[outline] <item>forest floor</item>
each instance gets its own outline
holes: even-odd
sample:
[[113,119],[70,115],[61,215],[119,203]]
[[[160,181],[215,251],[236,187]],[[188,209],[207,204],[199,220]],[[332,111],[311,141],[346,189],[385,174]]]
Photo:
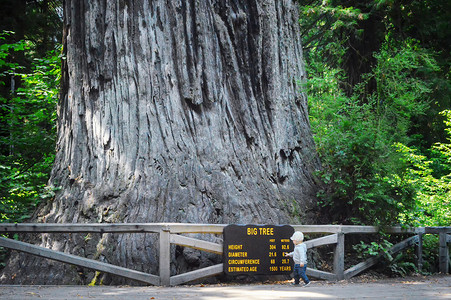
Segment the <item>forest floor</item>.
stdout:
[[153,299],[160,300],[186,299],[190,298],[194,300],[241,299],[249,300],[256,299],[268,300],[279,299],[406,299],[451,299],[451,276],[435,276],[417,276],[413,277],[377,279],[364,277],[336,282],[314,281],[307,287],[292,286],[290,281],[260,284],[231,284],[185,285],[173,287],[159,287],[151,286],[143,287],[121,286],[28,286],[6,285],[0,286],[0,299],[5,300],[43,299],[52,300],[72,299],[145,300]]

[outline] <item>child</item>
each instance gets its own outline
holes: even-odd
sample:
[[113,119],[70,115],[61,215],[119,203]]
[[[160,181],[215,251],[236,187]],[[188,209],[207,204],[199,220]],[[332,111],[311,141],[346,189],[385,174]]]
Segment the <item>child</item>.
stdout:
[[303,242],[304,236],[302,232],[296,231],[290,238],[293,242],[295,246],[294,252],[289,253],[285,253],[285,256],[293,257],[294,263],[294,277],[295,281],[292,285],[299,285],[301,277],[305,284],[304,286],[309,286],[310,282],[306,275],[307,261],[307,247]]

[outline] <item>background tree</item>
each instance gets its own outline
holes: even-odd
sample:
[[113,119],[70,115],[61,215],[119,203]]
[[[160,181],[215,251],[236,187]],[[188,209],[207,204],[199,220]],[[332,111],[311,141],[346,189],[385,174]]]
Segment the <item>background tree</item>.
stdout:
[[[290,1],[242,1],[132,1],[65,1],[64,53],[67,58],[63,67],[62,94],[59,105],[57,152],[50,182],[62,190],[37,212],[34,221],[53,222],[186,222],[209,223],[288,223],[295,221],[313,222],[316,188],[312,174],[319,166],[310,132],[306,99],[297,83],[305,78],[299,31],[297,6]],[[41,243],[58,250],[101,259],[116,264],[154,273],[157,268],[157,259],[151,250],[155,242],[153,238],[133,235],[111,236],[99,237],[42,237]],[[72,268],[56,268],[46,261],[46,273],[42,274],[42,260],[18,255],[11,260],[16,278],[36,283],[57,283],[80,282],[84,278]],[[201,263],[199,257],[185,251],[176,257],[179,262],[186,258],[195,264]],[[215,259],[210,256],[201,260],[203,264]],[[117,278],[108,277],[105,282],[119,282]]]
[[316,142],[324,168],[320,174],[326,186],[319,196],[323,199],[325,222],[372,224],[400,222],[400,214],[414,208],[419,203],[414,201],[418,188],[406,176],[410,164],[396,145],[400,143],[417,149],[432,159],[434,174],[438,179],[449,171],[443,155],[429,148],[436,142],[444,142],[446,137],[441,116],[438,112],[450,106],[449,56],[449,42],[451,35],[449,28],[445,26],[450,4],[439,1],[372,1],[301,1],[301,28],[307,61],[310,115]]
[[46,193],[45,186],[48,180],[55,152],[56,126],[56,102],[58,97],[60,66],[60,48],[62,29],[61,1],[11,1],[5,0],[1,2],[0,17],[0,222],[22,221],[29,217],[36,205]]
[[[62,19],[61,0],[43,1],[2,0],[0,4],[0,222],[21,222],[28,219],[42,199],[51,195],[52,191],[46,188],[55,153],[56,127],[56,105],[59,89],[60,67],[61,63],[60,48],[62,32]],[[0,248],[0,266],[4,266],[4,258],[9,251]]]
[[61,57],[59,53],[49,52],[48,56],[41,59],[35,58],[32,68],[28,73],[16,63],[7,63],[1,56],[7,58],[11,49],[15,51],[22,51],[29,48],[25,41],[13,44],[3,44],[0,48],[0,65],[9,66],[8,71],[0,74],[1,79],[8,78],[13,75],[21,83],[10,99],[0,97],[0,122],[6,125],[0,131],[0,144],[2,151],[0,155],[0,222],[10,222],[23,221],[29,218],[36,206],[49,192],[46,186],[54,159],[54,149],[56,133],[56,106],[59,88],[60,69]]

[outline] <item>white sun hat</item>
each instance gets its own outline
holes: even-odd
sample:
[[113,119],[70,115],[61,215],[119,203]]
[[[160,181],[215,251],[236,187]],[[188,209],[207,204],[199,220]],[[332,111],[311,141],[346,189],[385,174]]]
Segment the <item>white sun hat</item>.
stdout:
[[303,233],[299,231],[296,231],[291,237],[290,239],[294,241],[303,241],[304,237]]

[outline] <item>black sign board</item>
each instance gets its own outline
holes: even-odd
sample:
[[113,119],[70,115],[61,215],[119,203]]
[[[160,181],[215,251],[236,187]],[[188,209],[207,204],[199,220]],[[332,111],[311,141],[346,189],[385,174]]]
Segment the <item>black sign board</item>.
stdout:
[[293,226],[285,225],[229,225],[224,228],[223,234],[224,238],[224,254],[223,258],[224,264],[224,272],[230,275],[247,274],[251,275],[262,274],[269,275],[290,274],[293,270],[292,258],[283,256],[285,252],[293,252],[294,246],[290,238],[294,232]]

